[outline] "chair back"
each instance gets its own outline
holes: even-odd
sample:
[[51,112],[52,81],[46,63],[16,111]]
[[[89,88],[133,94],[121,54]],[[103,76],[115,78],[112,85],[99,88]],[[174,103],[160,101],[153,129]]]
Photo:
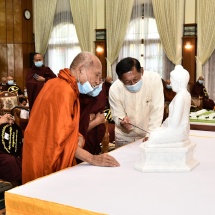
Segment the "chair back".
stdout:
[[1,107],[1,108],[2,113],[10,113],[13,108],[18,105],[18,98],[16,94],[6,91],[4,91],[0,93]]

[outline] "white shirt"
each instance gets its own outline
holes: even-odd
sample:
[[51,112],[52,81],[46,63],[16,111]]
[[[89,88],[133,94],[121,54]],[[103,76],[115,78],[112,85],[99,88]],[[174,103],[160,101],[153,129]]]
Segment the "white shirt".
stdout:
[[149,132],[161,125],[163,117],[164,106],[164,102],[163,87],[160,75],[154,72],[144,71],[142,78],[143,84],[140,90],[136,93],[132,93],[127,90],[124,85],[119,79],[114,82],[111,86],[109,92],[109,101],[111,109],[111,113],[112,117],[116,124],[115,129],[115,135],[129,142],[132,142],[136,140],[144,137],[147,133],[137,128],[132,127],[132,131],[128,132],[120,126],[120,122],[119,118],[123,119],[127,115],[130,119],[131,123]]

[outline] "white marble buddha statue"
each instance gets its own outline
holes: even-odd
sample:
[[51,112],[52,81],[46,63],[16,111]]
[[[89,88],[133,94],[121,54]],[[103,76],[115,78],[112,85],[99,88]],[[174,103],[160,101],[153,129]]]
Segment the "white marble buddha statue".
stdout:
[[155,147],[159,145],[158,147],[163,147],[161,144],[171,147],[170,144],[180,143],[181,146],[189,140],[189,134],[190,128],[189,117],[191,102],[191,98],[190,94],[187,90],[187,85],[189,81],[189,75],[188,71],[184,69],[181,65],[177,65],[174,69],[170,74],[170,79],[172,88],[176,95],[172,101],[169,106],[169,115],[167,119],[163,122],[162,126],[155,130],[151,132],[149,139],[144,143],[145,147]]

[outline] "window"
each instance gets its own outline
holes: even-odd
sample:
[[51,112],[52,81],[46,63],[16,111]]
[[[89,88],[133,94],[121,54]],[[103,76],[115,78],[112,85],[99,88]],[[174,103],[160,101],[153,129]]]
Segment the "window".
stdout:
[[[56,11],[53,28],[49,42],[47,51],[45,57],[45,61],[46,65],[50,67],[56,75],[57,73],[58,75],[59,70],[65,68],[69,68],[72,61],[77,54],[81,52],[81,48],[80,48],[78,39],[75,27],[73,23],[71,11],[60,11],[60,9],[62,9],[62,4],[61,6],[59,0],[58,3],[57,8],[59,4],[60,6],[60,7],[56,9]],[[70,8],[70,6],[69,5],[66,9]]]

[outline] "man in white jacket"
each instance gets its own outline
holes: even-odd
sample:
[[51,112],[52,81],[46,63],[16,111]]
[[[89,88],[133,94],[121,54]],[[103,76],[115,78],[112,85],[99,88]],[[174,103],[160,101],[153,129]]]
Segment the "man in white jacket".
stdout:
[[117,64],[116,68],[116,72],[119,79],[117,80],[111,85],[109,93],[109,99],[111,110],[112,117],[116,124],[115,129],[115,139],[116,147],[119,147],[125,144],[133,142],[139,139],[143,138],[143,141],[147,140],[150,132],[161,125],[163,117],[164,106],[164,102],[163,87],[160,75],[155,72],[143,71],[138,60],[134,58],[129,57],[123,59]]

